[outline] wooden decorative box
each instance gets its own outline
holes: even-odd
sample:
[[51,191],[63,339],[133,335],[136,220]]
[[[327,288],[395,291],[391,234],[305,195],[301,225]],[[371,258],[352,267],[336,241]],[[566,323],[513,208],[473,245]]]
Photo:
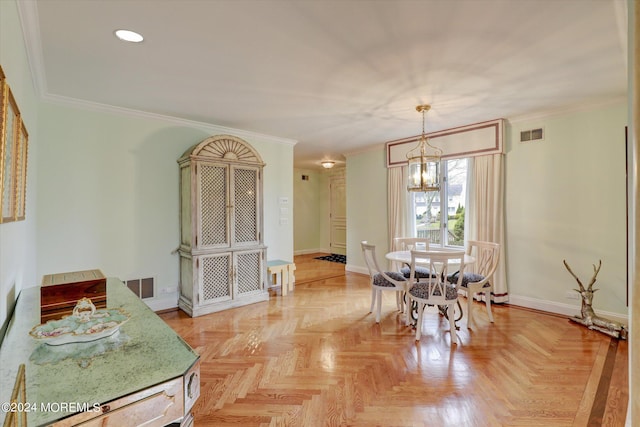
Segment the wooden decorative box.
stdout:
[[106,308],[107,304],[106,283],[106,278],[102,272],[97,270],[90,270],[44,275],[41,286],[41,322],[58,319],[71,314],[78,300],[84,297],[90,298],[96,308]]

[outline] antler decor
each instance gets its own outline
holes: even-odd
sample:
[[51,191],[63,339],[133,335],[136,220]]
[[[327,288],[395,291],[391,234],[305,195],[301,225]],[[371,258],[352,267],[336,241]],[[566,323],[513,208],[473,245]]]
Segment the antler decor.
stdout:
[[569,319],[586,326],[590,329],[599,331],[619,339],[627,339],[627,330],[625,326],[620,323],[596,315],[592,307],[593,294],[599,289],[593,289],[593,285],[600,270],[602,263],[600,259],[598,266],[593,265],[594,273],[586,289],[580,280],[571,269],[566,260],[562,261],[569,272],[576,280],[580,288],[575,290],[580,294],[582,302],[581,305],[581,317],[574,316]]

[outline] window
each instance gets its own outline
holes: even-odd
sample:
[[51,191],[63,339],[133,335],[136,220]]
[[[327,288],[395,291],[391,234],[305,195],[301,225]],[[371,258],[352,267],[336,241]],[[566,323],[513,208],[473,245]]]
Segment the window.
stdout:
[[409,210],[411,217],[409,224],[413,227],[412,234],[418,237],[427,237],[433,246],[444,246],[465,247],[464,239],[465,209],[467,198],[467,184],[468,158],[443,160],[441,166],[443,184],[440,192],[412,193],[410,199],[411,206]]

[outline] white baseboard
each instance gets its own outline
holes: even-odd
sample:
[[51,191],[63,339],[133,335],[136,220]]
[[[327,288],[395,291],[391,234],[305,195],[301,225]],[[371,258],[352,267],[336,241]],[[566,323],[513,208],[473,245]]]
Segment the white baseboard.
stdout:
[[302,255],[316,253],[330,253],[332,252],[328,249],[324,248],[316,248],[312,249],[308,249],[298,250],[294,251],[294,256],[298,255]]
[[346,264],[345,267],[345,271],[360,273],[365,275],[369,275],[369,272],[367,268],[350,264]]
[[[533,309],[558,314],[565,315],[569,317],[575,316],[579,316],[581,307],[579,303],[575,304],[575,305],[546,300],[542,300],[529,297],[510,294],[509,297],[509,304]],[[628,325],[629,321],[628,315],[598,310],[594,310],[598,316],[622,323],[620,324]]]
[[170,309],[178,307],[178,292],[164,294],[160,297],[144,299],[143,302],[145,302],[149,308],[150,308],[154,311],[158,311]]

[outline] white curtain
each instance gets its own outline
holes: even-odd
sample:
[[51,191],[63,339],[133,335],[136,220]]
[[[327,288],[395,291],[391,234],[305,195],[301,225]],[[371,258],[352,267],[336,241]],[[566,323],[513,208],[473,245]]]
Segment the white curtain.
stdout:
[[493,301],[497,303],[508,302],[508,288],[506,278],[504,236],[504,191],[503,154],[498,154],[474,157],[470,163],[470,177],[469,206],[467,210],[467,217],[468,239],[499,243],[501,249],[499,263],[493,278]]
[[389,247],[393,250],[397,250],[393,245],[394,237],[404,237],[409,236],[408,231],[408,226],[407,221],[408,217],[409,201],[407,188],[407,165],[400,167],[396,167],[388,168],[388,184],[387,199],[388,213],[388,231]]

